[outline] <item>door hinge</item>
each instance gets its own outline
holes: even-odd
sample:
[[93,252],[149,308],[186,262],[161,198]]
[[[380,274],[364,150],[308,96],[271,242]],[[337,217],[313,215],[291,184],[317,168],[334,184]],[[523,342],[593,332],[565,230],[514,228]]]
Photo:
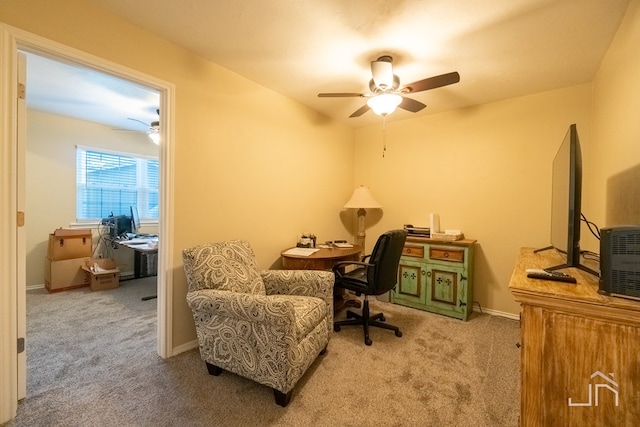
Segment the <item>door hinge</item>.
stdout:
[[17,214],[17,226],[19,227],[23,227],[25,224],[25,213],[22,211],[18,211]]
[[17,353],[19,354],[24,352],[25,350],[25,338],[21,337],[23,338],[18,338],[17,343]]
[[21,83],[18,83],[18,98],[24,100],[26,97],[26,88],[25,84]]

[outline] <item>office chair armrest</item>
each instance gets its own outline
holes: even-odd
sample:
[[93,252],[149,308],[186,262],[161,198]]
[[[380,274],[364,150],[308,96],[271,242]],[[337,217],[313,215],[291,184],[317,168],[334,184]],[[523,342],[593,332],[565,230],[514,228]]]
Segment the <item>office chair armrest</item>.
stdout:
[[347,266],[354,265],[368,267],[372,267],[375,265],[373,264],[362,261],[340,261],[336,263],[335,263],[332,269],[335,273],[339,273],[343,268]]

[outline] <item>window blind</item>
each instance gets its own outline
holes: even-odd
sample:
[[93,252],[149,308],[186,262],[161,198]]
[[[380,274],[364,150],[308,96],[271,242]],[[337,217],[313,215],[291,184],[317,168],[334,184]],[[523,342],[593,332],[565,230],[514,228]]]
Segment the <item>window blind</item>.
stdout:
[[130,215],[130,206],[136,206],[141,219],[158,219],[158,191],[159,163],[157,158],[127,153],[119,153],[90,148],[77,147],[77,164],[76,187],[77,194],[76,211],[77,220],[97,220],[113,215]]

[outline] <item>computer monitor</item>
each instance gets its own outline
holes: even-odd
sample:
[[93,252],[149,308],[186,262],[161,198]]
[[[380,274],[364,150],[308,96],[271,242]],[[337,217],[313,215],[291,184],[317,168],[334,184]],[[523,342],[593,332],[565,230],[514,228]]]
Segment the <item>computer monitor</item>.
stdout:
[[130,208],[131,210],[131,215],[132,233],[139,233],[140,227],[140,220],[138,212],[137,207],[132,205]]

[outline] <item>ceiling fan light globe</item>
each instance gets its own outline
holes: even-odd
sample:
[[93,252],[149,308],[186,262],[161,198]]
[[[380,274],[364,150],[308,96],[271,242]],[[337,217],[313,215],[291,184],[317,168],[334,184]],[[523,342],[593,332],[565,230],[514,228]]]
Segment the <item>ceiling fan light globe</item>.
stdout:
[[148,135],[151,140],[154,144],[159,145],[160,139],[160,134],[156,132],[150,132]]
[[374,112],[376,114],[381,116],[385,116],[394,112],[397,107],[402,101],[402,97],[399,95],[391,93],[386,93],[377,95],[368,99],[367,104]]

